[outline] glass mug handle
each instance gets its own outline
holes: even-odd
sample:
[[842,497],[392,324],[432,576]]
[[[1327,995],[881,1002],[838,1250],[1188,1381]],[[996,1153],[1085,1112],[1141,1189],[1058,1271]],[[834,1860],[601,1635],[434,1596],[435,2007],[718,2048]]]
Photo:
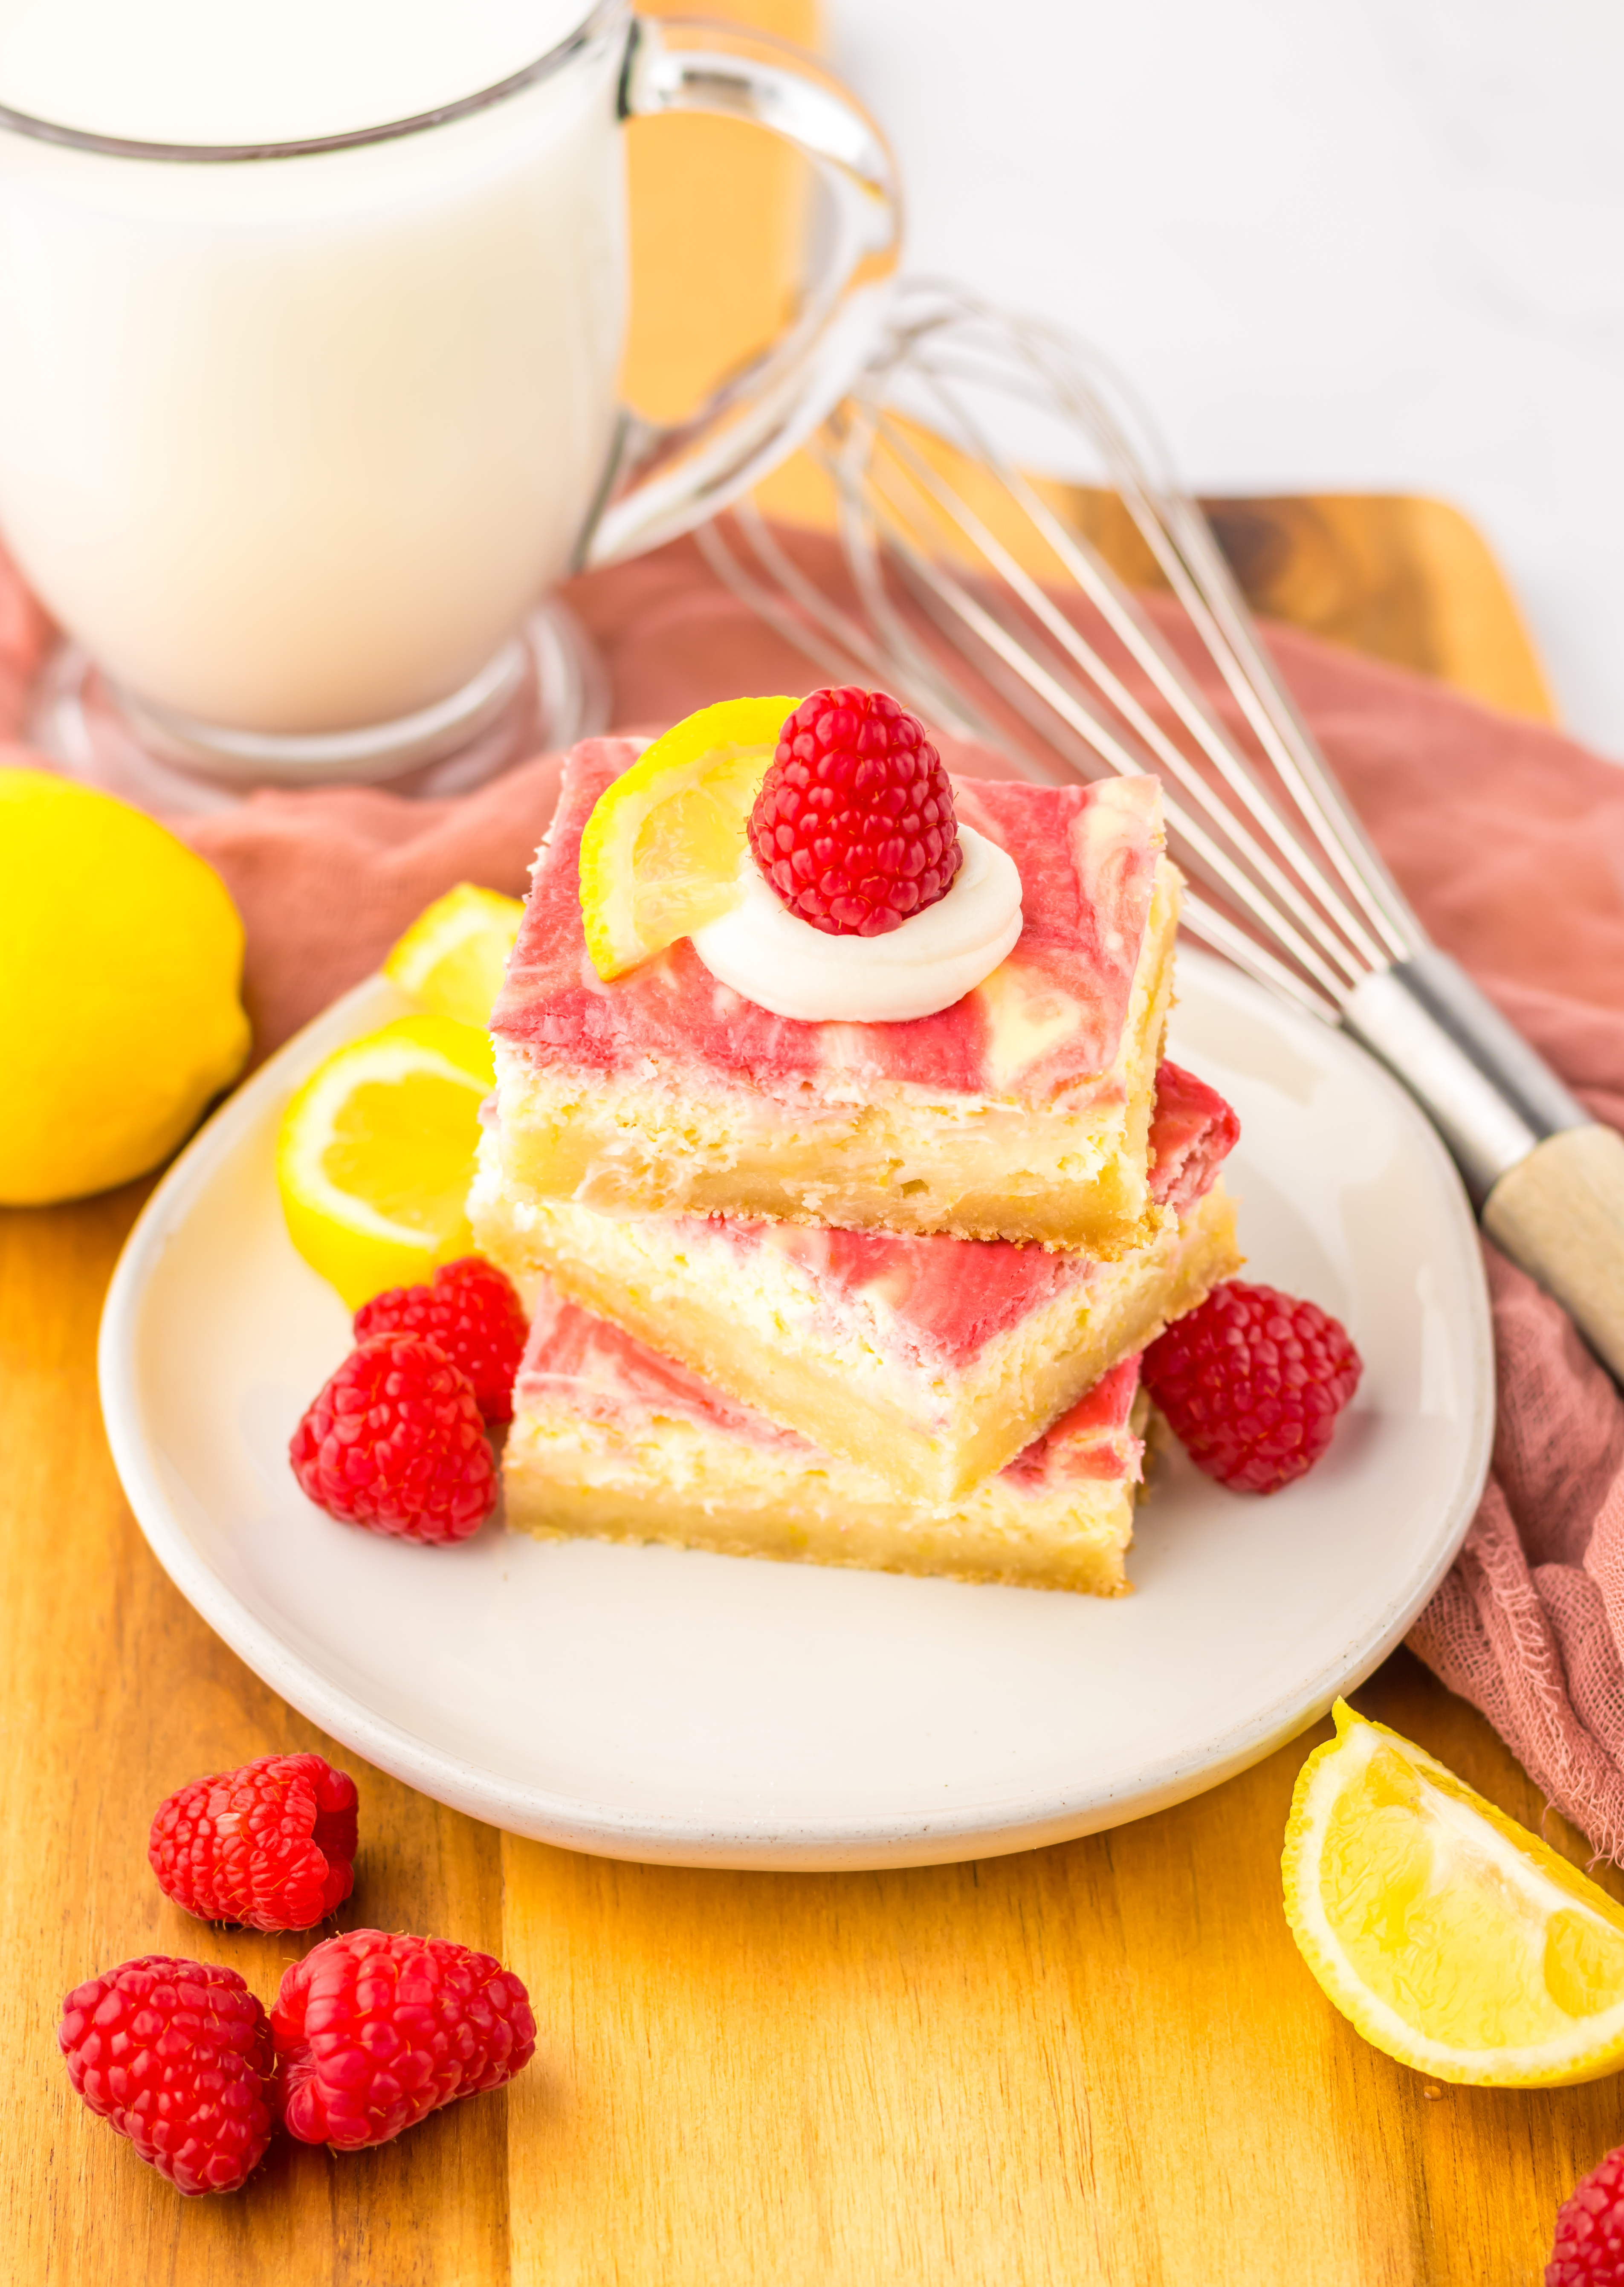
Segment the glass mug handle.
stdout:
[[592,568],[646,550],[691,528],[744,491],[791,451],[834,408],[860,364],[886,308],[900,249],[901,216],[893,162],[877,127],[843,84],[804,52],[764,35],[710,21],[638,17],[631,27],[619,96],[622,119],[678,112],[708,113],[752,122],[784,138],[812,160],[831,197],[834,222],[796,315],[774,344],[720,387],[694,415],[681,423],[661,427],[624,410],[600,498],[577,550],[576,569]]

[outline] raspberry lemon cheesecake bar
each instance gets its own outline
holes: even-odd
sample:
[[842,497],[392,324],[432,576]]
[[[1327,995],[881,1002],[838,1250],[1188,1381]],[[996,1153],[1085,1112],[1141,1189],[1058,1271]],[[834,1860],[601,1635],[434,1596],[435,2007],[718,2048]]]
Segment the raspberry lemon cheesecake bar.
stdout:
[[501,1182],[489,1141],[469,1208],[479,1245],[528,1291],[545,1271],[558,1288],[773,1420],[919,1500],[952,1500],[1006,1465],[1081,1397],[1125,1353],[1138,1350],[1240,1267],[1232,1207],[1216,1177],[1239,1131],[1233,1112],[1216,1093],[1174,1064],[1160,1070],[1152,1138],[1151,1195],[1168,1212],[1152,1240],[1114,1262],[1000,1241],[812,1228],[728,1217],[609,1215],[578,1203],[519,1198]]
[[1001,1472],[955,1500],[911,1501],[861,1468],[831,1457],[711,1388],[690,1371],[561,1296],[543,1281],[514,1397],[515,1412],[504,1462],[509,1526],[541,1538],[658,1541],[725,1553],[1118,1595],[1129,1590],[1124,1564],[1142,1460],[1143,1402],[1137,1356],[1122,1362]]
[[1046,1244],[1112,1256],[1144,1244],[1161,1224],[1148,1180],[1148,1128],[1172,977],[1178,876],[1163,854],[1160,787],[1152,777],[1065,787],[948,779],[915,720],[882,694],[841,691],[705,709],[639,759],[627,742],[590,741],[574,750],[494,1020],[502,1175],[511,1194],[621,1214],[685,1212]]

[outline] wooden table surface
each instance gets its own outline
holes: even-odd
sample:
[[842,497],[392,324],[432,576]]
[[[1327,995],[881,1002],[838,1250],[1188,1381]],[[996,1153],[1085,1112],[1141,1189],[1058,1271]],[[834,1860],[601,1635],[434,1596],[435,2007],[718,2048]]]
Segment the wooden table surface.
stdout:
[[[288,1709],[210,1635],[151,1558],[119,1490],[99,1425],[93,1348],[104,1287],[147,1185],[83,1204],[0,1216],[0,1750],[4,1757],[0,2054],[6,2061],[0,2280],[196,2287],[441,2286],[941,2287],[943,2283],[1505,2287],[1538,2279],[1558,2200],[1624,2130],[1624,2081],[1530,2096],[1432,2086],[1366,2046],[1323,1999],[1295,1954],[1279,1905],[1279,1852],[1294,1774],[1319,1730],[1199,1800],[1112,1832],[1017,1856],[932,1870],[831,1877],[677,1872],[593,1859],[502,1836],[368,1769]],[[183,1780],[268,1752],[320,1746],[357,1776],[364,1853],[343,1922],[428,1930],[496,1952],[528,1982],[542,2031],[535,2064],[507,2092],[453,2108],[381,2151],[347,2158],[281,2143],[244,2195],[186,2203],[72,2098],[53,2042],[59,1997],[84,1974],[162,1949],[236,1965],[266,1998],[300,1942],[215,1932],[162,1899],[144,1863],[154,1806]],[[1538,714],[1547,702],[1512,606],[1471,527],[1428,503],[1328,502],[1232,503],[1226,539],[1254,592],[1281,612]],[[1415,1737],[1518,1818],[1537,1824],[1542,1803],[1485,1723],[1399,1652],[1355,1696],[1359,1707]],[[1554,1840],[1582,1862],[1583,1842],[1550,1820]],[[806,29],[802,0],[766,13]]]

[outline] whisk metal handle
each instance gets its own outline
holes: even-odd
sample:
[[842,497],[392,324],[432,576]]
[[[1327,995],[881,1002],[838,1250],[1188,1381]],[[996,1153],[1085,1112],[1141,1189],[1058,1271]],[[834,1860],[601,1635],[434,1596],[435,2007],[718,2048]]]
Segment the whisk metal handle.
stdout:
[[1481,1207],[1502,1176],[1549,1136],[1588,1124],[1590,1116],[1534,1051],[1452,959],[1430,946],[1411,957],[1362,977],[1343,1009],[1343,1024],[1402,1079],[1431,1116],[1456,1160],[1475,1204]]
[[1343,1024],[1391,1069],[1422,1103],[1452,1151],[1489,1236],[1564,1304],[1614,1375],[1624,1381],[1624,1136],[1597,1123],[1452,960],[1431,948],[1360,979],[1343,1009]]

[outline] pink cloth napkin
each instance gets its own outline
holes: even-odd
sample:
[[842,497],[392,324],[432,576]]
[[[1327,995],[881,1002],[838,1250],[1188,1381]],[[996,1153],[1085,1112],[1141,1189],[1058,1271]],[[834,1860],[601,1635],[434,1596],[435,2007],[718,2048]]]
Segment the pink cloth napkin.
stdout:
[[[1438,941],[1464,963],[1598,1117],[1624,1128],[1624,772],[1552,731],[1500,716],[1421,678],[1274,627],[1268,638],[1282,671],[1374,837]],[[1604,1854],[1624,1860],[1624,1405],[1559,1309],[1488,1247],[1501,1394],[1492,1479],[1459,1561],[1409,1640],[1446,1683],[1483,1709],[1538,1784]],[[258,795],[228,816],[170,822],[222,872],[248,926],[246,995],[261,1055],[366,973],[424,903],[461,879],[517,893],[556,799],[558,764],[544,756],[469,797],[424,803],[365,789]],[[717,584],[691,541],[574,583],[568,597],[606,657],[618,726],[659,727],[702,704],[742,692],[804,691],[816,678],[803,656]],[[8,567],[0,560],[0,738],[17,735],[50,627]],[[795,541],[826,578],[835,560],[826,542]],[[948,758],[991,772],[998,761],[971,749]],[[1212,703],[1232,722],[1232,701],[1215,686]]]
[[1478,1705],[1537,1784],[1606,1857],[1624,1864],[1624,1403],[1561,1309],[1485,1241],[1495,1333],[1499,1401],[1491,1479],[1460,1556],[1407,1641],[1447,1686]]

